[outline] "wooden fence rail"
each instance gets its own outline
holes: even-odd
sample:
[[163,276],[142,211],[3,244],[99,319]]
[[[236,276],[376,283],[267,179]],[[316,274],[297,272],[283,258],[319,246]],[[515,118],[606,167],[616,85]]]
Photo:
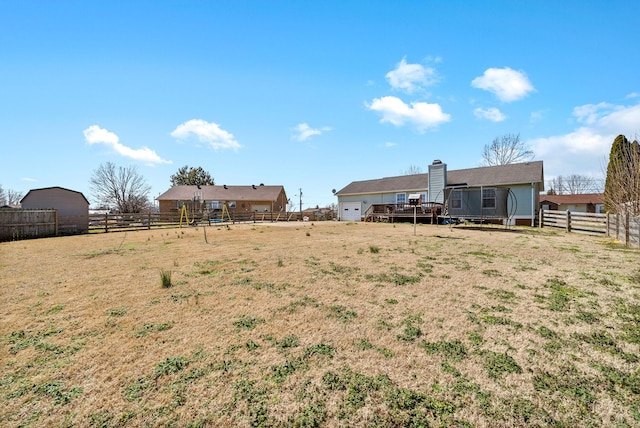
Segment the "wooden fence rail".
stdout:
[[594,235],[602,235],[610,237],[618,241],[623,242],[626,246],[640,248],[640,217],[636,217],[623,214],[599,213],[590,213],[552,210],[540,210],[539,223],[539,227],[548,227],[561,228],[568,232],[573,232]]
[[[0,213],[0,242],[6,241],[85,233],[95,233],[160,228],[166,228],[197,225],[211,225],[229,223],[251,222],[255,223],[289,221],[298,221],[303,219],[300,213],[290,212],[271,212],[259,213],[255,212],[237,213],[232,213],[230,217],[223,218],[220,213],[190,214],[189,219],[181,218],[180,213],[135,213],[113,214],[96,214],[72,216],[59,216],[56,209],[40,210],[2,209]],[[310,217],[305,214],[304,219],[309,221],[328,220],[333,218],[326,214],[320,214],[312,213]]]
[[[180,213],[151,213],[129,214],[102,214],[89,216],[89,232],[103,232],[172,227],[196,225],[213,225],[217,224],[251,222],[255,223],[289,221],[296,221],[301,219],[298,213],[282,212],[267,212],[263,213],[253,212],[230,213],[230,218],[220,213],[189,214],[189,219],[181,218]],[[319,216],[314,216],[309,220],[325,220]]]

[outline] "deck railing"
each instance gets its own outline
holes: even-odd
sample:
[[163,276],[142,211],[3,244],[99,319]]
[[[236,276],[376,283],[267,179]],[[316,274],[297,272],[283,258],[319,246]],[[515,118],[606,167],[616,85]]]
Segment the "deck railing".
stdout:
[[416,216],[421,219],[430,218],[432,223],[437,221],[437,217],[442,211],[442,204],[429,202],[416,206],[406,203],[371,204],[364,213],[365,221],[387,221],[392,222],[396,219],[405,219],[409,217],[413,218],[415,209]]

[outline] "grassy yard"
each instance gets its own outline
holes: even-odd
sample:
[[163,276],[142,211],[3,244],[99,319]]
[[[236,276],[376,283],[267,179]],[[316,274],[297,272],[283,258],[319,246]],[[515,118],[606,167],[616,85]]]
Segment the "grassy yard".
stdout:
[[0,426],[168,426],[191,427],[220,426],[462,426],[640,426],[640,253],[603,239],[542,229],[516,228],[509,232],[497,227],[480,230],[421,225],[413,235],[413,224],[362,224],[329,222],[219,226],[64,237],[0,244]]

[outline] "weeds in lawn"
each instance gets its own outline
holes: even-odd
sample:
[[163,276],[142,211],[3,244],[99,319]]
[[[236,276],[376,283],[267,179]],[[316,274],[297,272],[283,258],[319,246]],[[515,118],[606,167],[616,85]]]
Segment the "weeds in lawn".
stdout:
[[349,310],[344,306],[340,305],[329,306],[330,313],[328,317],[337,319],[341,321],[346,323],[351,321],[358,316],[355,311]]
[[483,364],[488,373],[488,374],[491,379],[498,380],[502,378],[505,374],[514,373],[522,373],[522,369],[512,357],[505,353],[499,353],[488,350],[478,351],[480,356],[484,359]]
[[265,322],[264,318],[259,318],[243,315],[237,320],[233,322],[234,327],[235,325],[236,330],[240,330],[244,329],[249,330],[253,330],[257,325]]
[[166,359],[157,365],[155,369],[154,376],[155,379],[171,374],[176,373],[186,368],[189,364],[189,360],[185,357],[180,356],[178,357],[171,357]]
[[395,354],[391,349],[384,347],[374,346],[369,340],[365,339],[360,339],[356,345],[357,349],[362,350],[374,350],[382,354],[386,358],[392,358]]
[[421,315],[410,315],[405,318],[401,324],[404,325],[404,329],[402,333],[397,335],[397,338],[402,341],[411,342],[415,341],[419,337],[423,335],[422,331],[416,324],[422,324],[422,319]]
[[161,282],[161,286],[164,288],[170,288],[173,286],[172,279],[172,272],[169,270],[161,270],[160,273]]
[[107,311],[107,315],[109,316],[116,317],[120,317],[124,316],[127,312],[127,307],[118,307],[120,308],[111,309]]
[[74,387],[69,389],[65,388],[64,382],[60,381],[45,381],[32,386],[33,393],[43,395],[53,398],[55,405],[61,405],[66,404],[81,394],[83,390],[79,387]]
[[149,333],[155,331],[159,332],[171,329],[174,325],[174,322],[165,322],[167,323],[155,324],[157,325],[145,323],[141,329],[136,332],[135,337],[144,337]]
[[455,340],[451,342],[444,341],[432,342],[422,341],[418,346],[423,349],[429,354],[438,354],[448,359],[459,361],[463,360],[467,355],[467,347],[459,340]]

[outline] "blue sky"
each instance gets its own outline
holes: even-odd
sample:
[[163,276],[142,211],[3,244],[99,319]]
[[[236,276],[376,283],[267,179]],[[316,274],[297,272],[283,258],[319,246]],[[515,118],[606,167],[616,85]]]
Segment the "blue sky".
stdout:
[[0,0],[0,186],[25,193],[32,188],[60,186],[80,191],[94,204],[88,181],[101,162],[135,167],[152,187],[152,198],[169,188],[169,176],[185,165],[205,168],[219,185],[282,184],[298,208],[300,188],[304,208],[336,202],[331,189],[340,189],[352,181],[400,175],[415,165],[425,171],[433,159],[442,159],[450,170],[480,166],[483,146],[501,135],[516,134],[534,150],[536,160],[544,160],[546,181],[558,175],[580,174],[602,177],[612,140],[620,133],[636,139],[640,131],[640,78],[639,31],[640,1],[343,1],[64,1]]

